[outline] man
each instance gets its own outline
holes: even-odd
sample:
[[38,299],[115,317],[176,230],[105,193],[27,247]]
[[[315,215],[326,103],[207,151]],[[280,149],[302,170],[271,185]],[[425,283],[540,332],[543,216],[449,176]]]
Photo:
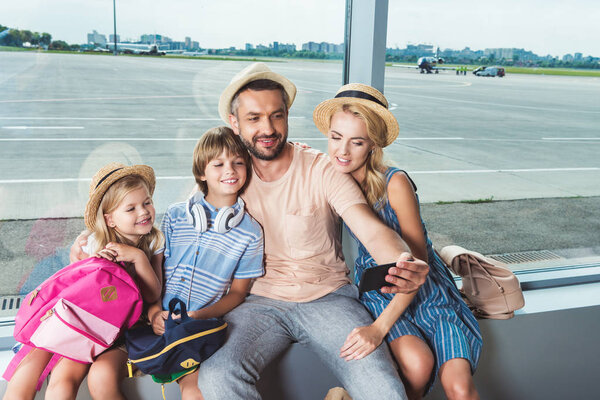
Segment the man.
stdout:
[[428,271],[427,264],[410,256],[408,247],[396,233],[382,224],[368,206],[360,190],[351,177],[334,171],[326,155],[287,143],[288,127],[288,111],[297,93],[294,84],[281,75],[274,73],[263,63],[254,63],[235,76],[220,97],[219,114],[240,137],[252,156],[254,173],[243,196],[249,213],[262,225],[265,235],[265,275],[255,281],[245,302],[225,316],[231,327],[226,344],[200,367],[199,385],[206,399],[260,399],[255,384],[265,366],[295,341],[312,349],[335,373],[354,400],[379,398],[388,399],[406,398],[402,383],[392,363],[386,346],[380,346],[372,354],[360,360],[345,361],[340,355],[340,349],[352,329],[372,323],[372,318],[358,301],[356,287],[350,284],[341,251],[339,215],[379,263],[397,262],[385,279],[395,285],[380,289],[388,293],[407,293],[417,290],[424,281]]

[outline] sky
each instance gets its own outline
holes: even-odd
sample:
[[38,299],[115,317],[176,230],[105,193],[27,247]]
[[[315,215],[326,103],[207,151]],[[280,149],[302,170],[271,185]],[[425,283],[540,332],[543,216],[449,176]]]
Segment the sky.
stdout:
[[[539,55],[550,54],[556,56],[577,52],[600,57],[600,3],[596,0],[498,0],[494,1],[462,0],[389,0],[387,47],[403,48],[408,44],[430,44],[441,49],[451,48],[458,50],[469,47],[473,50],[498,47],[527,49]],[[161,34],[182,42],[187,35],[204,48],[244,47],[245,43],[268,45],[274,41],[296,44],[298,49],[307,41],[341,43],[344,36],[345,0],[116,0],[117,32],[123,41],[127,39],[137,40],[141,34]],[[50,33],[53,37],[74,44],[85,43],[90,32],[94,29],[107,36],[113,32],[113,0],[31,0],[24,2],[0,0],[0,24],[14,28]]]

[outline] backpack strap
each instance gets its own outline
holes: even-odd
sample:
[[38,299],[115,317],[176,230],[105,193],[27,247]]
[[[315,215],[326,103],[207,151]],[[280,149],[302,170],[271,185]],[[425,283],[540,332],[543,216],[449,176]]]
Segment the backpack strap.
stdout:
[[[13,357],[9,363],[5,371],[2,376],[6,381],[10,381],[14,374],[16,370],[22,361],[30,352],[36,348],[29,345],[23,344],[17,353]],[[40,391],[44,381],[51,371],[61,358],[61,356],[57,354],[53,354],[39,378],[37,383],[36,390]]]

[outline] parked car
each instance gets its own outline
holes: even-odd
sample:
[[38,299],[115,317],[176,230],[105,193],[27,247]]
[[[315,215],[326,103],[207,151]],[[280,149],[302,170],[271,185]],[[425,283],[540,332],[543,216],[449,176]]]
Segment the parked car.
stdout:
[[490,66],[486,67],[482,66],[477,68],[472,72],[477,76],[490,76],[495,77],[493,76],[504,77],[505,75],[505,70],[503,67],[495,66]]

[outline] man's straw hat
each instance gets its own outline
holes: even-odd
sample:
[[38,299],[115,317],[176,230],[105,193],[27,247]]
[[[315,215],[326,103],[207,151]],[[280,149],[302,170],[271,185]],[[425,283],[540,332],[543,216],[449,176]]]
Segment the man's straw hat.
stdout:
[[290,80],[279,74],[272,72],[266,64],[258,62],[250,65],[245,68],[233,77],[230,83],[221,94],[218,108],[220,117],[225,123],[229,124],[229,119],[231,103],[234,96],[242,87],[251,82],[264,79],[270,80],[279,83],[288,95],[288,101],[287,105],[288,111],[291,106],[295,98],[296,92],[296,86]]
[[86,206],[84,217],[85,224],[89,230],[94,230],[96,223],[96,215],[100,204],[104,195],[110,186],[118,180],[130,175],[139,175],[147,184],[151,197],[155,188],[155,177],[154,170],[150,167],[146,165],[139,165],[127,166],[121,163],[113,162],[100,169],[93,177],[90,186],[89,195],[89,199]]
[[337,92],[334,98],[321,102],[315,109],[313,113],[313,119],[316,126],[323,134],[327,135],[329,128],[332,114],[338,110],[341,105],[346,104],[360,104],[375,112],[385,123],[387,127],[385,144],[382,146],[385,147],[392,143],[397,137],[399,133],[399,126],[397,121],[393,114],[388,110],[388,103],[384,95],[376,89],[368,85],[357,83],[351,83],[341,87]]

